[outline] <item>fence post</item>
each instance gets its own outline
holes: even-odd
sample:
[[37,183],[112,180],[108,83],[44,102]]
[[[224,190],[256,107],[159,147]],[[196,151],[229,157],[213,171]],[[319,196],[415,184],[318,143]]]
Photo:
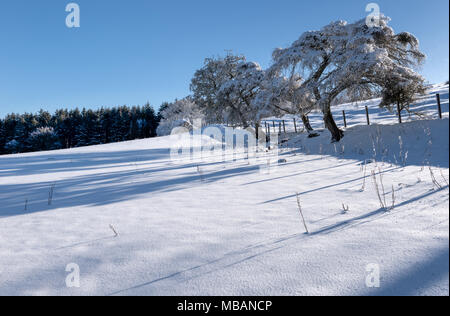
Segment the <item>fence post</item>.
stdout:
[[297,119],[293,118],[294,123],[295,133],[297,133],[297,129],[296,120]]
[[345,110],[343,110],[342,113],[343,113],[344,127],[347,128],[347,124]]
[[281,122],[279,122],[279,135],[281,135],[281,126],[282,126]]
[[276,132],[275,121],[273,121],[273,128],[275,134]]
[[365,106],[366,114],[367,123],[370,127],[370,120],[368,106]]
[[439,114],[439,118],[442,119],[442,110],[441,105],[440,94],[437,94],[436,97],[437,97],[437,101]]
[[261,128],[261,126],[259,122],[257,123],[255,123],[255,130],[256,142],[256,146],[258,146],[259,140],[259,132]]
[[285,120],[281,121],[283,122],[283,126],[284,134],[286,134],[286,129]]
[[399,124],[402,124],[402,120],[401,111],[400,103],[398,102],[397,101],[397,106],[398,116]]

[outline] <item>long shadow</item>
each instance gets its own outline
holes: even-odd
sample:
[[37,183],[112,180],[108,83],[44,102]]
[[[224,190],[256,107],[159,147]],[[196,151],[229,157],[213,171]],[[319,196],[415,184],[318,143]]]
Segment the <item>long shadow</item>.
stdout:
[[[331,167],[321,168],[293,174],[291,174],[284,176],[276,177],[268,179],[251,182],[243,184],[241,185],[251,185],[256,184],[273,181],[287,178],[292,177],[294,177],[302,175],[310,174],[326,170],[334,169],[349,165],[354,165],[354,162],[350,162],[348,163],[341,164]],[[304,162],[298,162],[298,164],[302,163]]]
[[20,155],[14,156],[0,157],[0,177],[28,175],[36,175],[46,173],[51,173],[72,171],[96,169],[99,165],[115,165],[112,167],[136,163],[139,161],[154,161],[169,157],[169,149],[159,149],[154,149],[123,151],[105,152],[91,152],[69,153],[67,154],[56,151],[53,153],[49,153],[37,155]]
[[[183,188],[186,184],[199,185],[204,185],[258,171],[260,167],[252,165],[241,166],[205,173],[202,179],[192,164],[191,171],[175,178],[164,179],[163,174],[158,174],[158,179],[154,179],[155,173],[151,168],[147,169],[129,170],[74,177],[69,179],[56,182],[54,199],[51,205],[48,205],[48,192],[53,182],[44,182],[28,184],[0,185],[0,198],[3,202],[0,206],[0,218],[21,215],[50,210],[61,207],[69,207],[91,205],[106,205],[127,200],[136,196],[159,192],[172,192]],[[167,171],[164,167],[161,171]],[[28,205],[25,211],[25,204]],[[184,166],[180,167],[189,168]]]
[[96,239],[82,242],[80,242],[66,246],[65,246],[55,249],[56,251],[61,250],[73,248],[75,248],[79,246],[92,244],[98,242],[102,241],[109,240],[116,238],[117,237],[111,236],[107,237],[99,238]]
[[[363,295],[380,296],[417,296],[427,293],[432,295],[433,287],[443,281],[447,284],[441,284],[442,286],[446,286],[447,296],[449,295],[448,290],[449,264],[449,247],[448,246],[434,252],[427,260],[418,263],[404,270],[403,274],[394,279],[387,280],[382,278],[380,288],[368,290]],[[442,288],[437,289],[440,294],[442,294]]]
[[[119,295],[123,293],[153,285],[157,283],[177,277],[182,276],[184,281],[188,281],[197,278],[243,263],[250,260],[278,250],[286,247],[283,243],[296,240],[302,237],[307,237],[303,234],[297,234],[285,237],[260,245],[245,248],[241,250],[228,253],[217,259],[209,261],[203,264],[197,265],[193,267],[169,274],[165,276],[146,282],[110,293],[109,296]],[[194,276],[186,276],[190,273],[194,273]]]
[[[350,219],[325,227],[310,234],[310,236],[333,233],[334,232],[344,230],[345,228],[354,227],[355,222],[358,225],[369,222],[368,221],[360,222],[362,220],[372,218],[378,215],[387,215],[391,214],[384,209],[379,209],[360,216],[354,217]],[[447,189],[449,188],[447,186],[440,189],[431,191],[417,196],[402,202],[396,205],[396,208],[404,206],[413,202],[415,202]]]
[[[359,177],[354,179],[345,181],[338,183],[328,185],[306,191],[300,192],[299,195],[304,195],[310,193],[319,191],[351,183],[363,180],[365,178],[363,177]],[[260,203],[261,204],[267,204],[287,199],[294,198],[298,195],[296,194],[286,196],[270,200]],[[385,173],[400,169],[402,168],[400,167],[395,167],[381,171],[381,173]]]
[[[228,268],[269,253],[276,251],[285,247],[288,241],[298,240],[300,238],[307,238],[322,234],[326,234],[342,230],[361,220],[368,219],[381,214],[389,214],[384,209],[379,209],[374,211],[319,230],[308,235],[302,234],[298,234],[278,239],[277,240],[246,248],[239,251],[226,254],[222,257],[188,269],[183,270],[143,283],[111,293],[110,295],[119,295],[126,292],[154,285],[160,282],[181,276],[185,281],[194,279],[200,277]],[[395,292],[391,294],[407,295],[407,293],[414,294],[415,287],[410,285],[416,271],[429,273],[428,269],[432,269],[432,277],[428,275],[416,283],[421,285],[430,284],[441,278],[439,277],[446,272],[448,275],[448,248],[447,251],[437,256],[426,265],[415,269],[386,288],[379,292],[371,293],[373,295],[385,295],[386,293]],[[399,207],[426,197],[446,189],[446,188],[423,194],[398,204]],[[191,272],[195,272],[193,276],[187,276]],[[446,259],[447,265],[441,265]],[[226,261],[232,257],[231,263]],[[241,259],[240,255],[244,255]]]

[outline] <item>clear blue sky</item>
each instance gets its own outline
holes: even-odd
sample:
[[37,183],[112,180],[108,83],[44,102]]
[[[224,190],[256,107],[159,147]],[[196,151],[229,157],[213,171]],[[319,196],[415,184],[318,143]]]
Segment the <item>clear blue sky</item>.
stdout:
[[[222,54],[227,50],[246,55],[248,59],[259,62],[264,66],[269,65],[273,48],[287,46],[307,30],[318,29],[332,21],[343,19],[351,22],[366,16],[365,7],[370,2],[377,2],[384,14],[392,18],[391,26],[397,31],[409,31],[420,39],[422,49],[429,57],[421,73],[432,83],[443,82],[449,79],[449,0],[408,1],[404,0],[387,1],[335,0],[302,1],[298,0],[226,0],[171,0],[159,1],[141,0],[119,1],[93,0],[42,0],[38,1],[22,0],[1,0],[0,5],[0,116],[13,112],[34,112],[42,108],[51,112],[60,107],[77,107],[97,108],[101,106],[128,105],[141,105],[149,101],[156,109],[165,100],[169,101],[188,95],[190,80],[195,70],[202,66],[204,58]],[[81,10],[81,29],[68,29],[65,24],[66,15],[65,6],[70,2],[79,3]]]

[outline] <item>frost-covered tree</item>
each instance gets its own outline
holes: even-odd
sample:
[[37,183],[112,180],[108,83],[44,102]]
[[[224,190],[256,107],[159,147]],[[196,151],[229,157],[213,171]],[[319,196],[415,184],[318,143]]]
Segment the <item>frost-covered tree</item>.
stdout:
[[296,73],[303,81],[297,91],[300,95],[312,96],[314,102],[323,111],[325,125],[332,134],[333,141],[338,141],[344,136],[343,131],[339,129],[334,120],[331,111],[331,107],[335,99],[344,93],[357,100],[362,96],[367,97],[376,92],[387,90],[392,80],[407,89],[424,83],[424,79],[414,70],[425,59],[425,55],[419,50],[419,43],[415,36],[405,32],[397,34],[388,26],[389,18],[381,16],[379,20],[379,26],[373,27],[366,25],[366,19],[350,24],[344,21],[334,22],[317,31],[310,31],[305,33],[287,49],[278,49],[273,53],[274,61],[272,70],[280,74],[282,71]]
[[5,144],[5,147],[4,147],[7,153],[16,154],[14,153],[19,153],[22,147],[22,146],[17,140],[13,139]]
[[221,85],[218,94],[218,100],[222,107],[222,114],[227,122],[238,123],[244,128],[249,127],[252,123],[258,125],[261,118],[260,105],[257,103],[258,99],[256,98],[261,88],[262,83],[265,77],[265,74],[259,64],[252,62],[242,62],[237,66],[235,76]]
[[192,128],[195,120],[202,119],[204,116],[202,111],[198,105],[193,101],[191,97],[187,97],[183,99],[177,100],[172,103],[164,103],[160,112],[161,120],[157,129],[158,136],[163,136],[170,135],[173,129],[180,126],[188,128]]
[[245,57],[241,56],[237,56],[230,53],[225,57],[211,58],[206,59],[202,68],[196,71],[192,80],[190,88],[193,94],[193,100],[202,110],[207,121],[217,123],[225,123],[224,114],[224,108],[218,97],[218,94],[222,85],[226,82],[235,78],[237,74],[237,67],[241,62],[245,61]]
[[306,130],[309,132],[314,131],[309,121],[308,114],[314,109],[315,105],[314,99],[311,94],[301,90],[302,78],[296,73],[291,71],[289,74],[283,74],[271,67],[266,73],[266,77],[261,86],[260,92],[257,97],[258,101],[257,102],[261,108],[261,113],[266,116],[275,116],[280,117],[287,114],[300,115]]
[[34,151],[49,150],[58,149],[62,147],[61,143],[59,142],[59,138],[53,127],[40,127],[30,134],[27,140],[27,143],[30,149]]

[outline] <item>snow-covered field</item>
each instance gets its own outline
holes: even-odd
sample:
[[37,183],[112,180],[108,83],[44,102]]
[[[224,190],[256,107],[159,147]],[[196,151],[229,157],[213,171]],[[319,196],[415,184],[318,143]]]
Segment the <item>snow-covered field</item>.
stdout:
[[[339,115],[345,108],[349,125],[343,143],[330,145],[330,134],[324,131],[319,115],[311,115],[313,126],[320,131],[321,137],[308,139],[305,134],[290,134],[280,153],[285,162],[270,172],[263,172],[238,154],[237,161],[197,164],[190,161],[172,161],[169,154],[170,138],[166,137],[67,150],[0,157],[0,295],[449,295],[449,153],[448,86],[438,86],[416,106],[430,116],[430,120],[408,120],[401,125],[396,124],[396,116],[378,110],[375,101],[366,102],[363,106],[345,105],[334,108],[338,124],[342,125]],[[74,262],[80,269],[80,287],[66,287],[66,267]],[[368,288],[366,280],[374,268],[379,266],[380,288]],[[389,209],[395,196],[394,209],[386,210],[381,208],[371,172],[376,173],[380,193]],[[435,92],[441,93],[445,119],[436,120]],[[370,106],[372,126],[365,126],[364,105]],[[297,192],[299,197],[309,234],[305,230],[297,204]],[[380,173],[385,191],[383,196]]]

